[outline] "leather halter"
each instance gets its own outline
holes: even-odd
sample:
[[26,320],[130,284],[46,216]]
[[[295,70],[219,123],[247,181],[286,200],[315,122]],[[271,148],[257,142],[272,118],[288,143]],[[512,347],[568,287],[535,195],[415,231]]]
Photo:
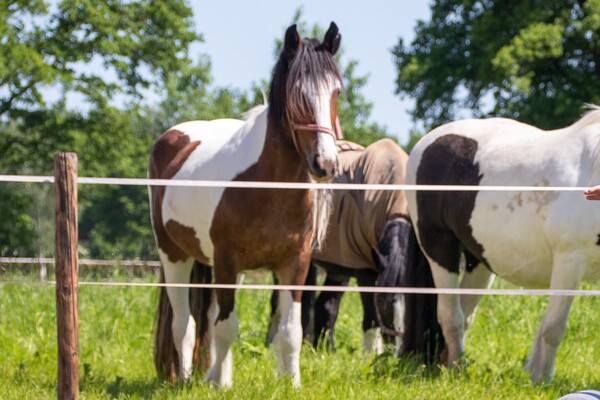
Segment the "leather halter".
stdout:
[[294,145],[298,153],[301,154],[299,149],[297,137],[298,131],[313,132],[322,132],[331,135],[333,138],[335,143],[337,139],[343,139],[343,134],[340,122],[338,117],[336,117],[334,130],[317,124],[295,124],[290,119],[289,122],[292,132],[292,137]]

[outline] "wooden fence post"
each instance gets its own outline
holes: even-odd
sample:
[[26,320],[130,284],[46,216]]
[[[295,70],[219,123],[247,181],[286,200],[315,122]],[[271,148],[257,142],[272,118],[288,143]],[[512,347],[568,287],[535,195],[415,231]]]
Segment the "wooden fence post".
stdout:
[[77,155],[73,153],[60,153],[55,156],[54,163],[55,189],[55,255],[58,357],[57,391],[59,400],[78,398],[79,373],[78,335],[78,232],[77,205]]

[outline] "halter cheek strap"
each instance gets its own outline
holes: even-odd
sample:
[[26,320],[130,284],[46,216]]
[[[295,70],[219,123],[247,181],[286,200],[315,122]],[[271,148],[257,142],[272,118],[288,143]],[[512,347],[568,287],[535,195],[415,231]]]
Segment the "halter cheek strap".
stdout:
[[338,139],[343,139],[343,135],[340,122],[338,117],[336,117],[335,126],[335,130],[316,124],[294,124],[290,119],[290,124],[292,131],[292,136],[295,147],[299,154],[300,150],[298,145],[297,134],[298,131],[318,132],[322,132],[333,136],[334,142]]

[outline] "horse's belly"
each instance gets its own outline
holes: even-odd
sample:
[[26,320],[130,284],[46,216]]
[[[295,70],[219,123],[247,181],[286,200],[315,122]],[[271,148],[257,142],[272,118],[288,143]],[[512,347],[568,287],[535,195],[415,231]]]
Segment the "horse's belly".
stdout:
[[600,281],[600,247],[597,242],[600,231],[600,218],[596,217],[596,210],[588,210],[589,202],[581,204],[581,210],[572,207],[580,199],[569,197],[540,197],[534,193],[500,193],[488,192],[485,194],[481,193],[472,214],[471,221],[473,236],[483,249],[482,256],[489,264],[494,273],[506,280],[519,286],[535,288],[549,288],[553,268],[568,268],[572,274],[578,274],[578,268],[582,272],[584,281]]
[[527,287],[545,287],[549,285],[552,269],[552,250],[543,229],[543,220],[529,207],[514,208],[508,205],[503,209],[497,204],[502,202],[491,202],[482,207],[480,202],[473,212],[471,222],[474,238],[483,248],[482,256],[498,276],[514,284]]
[[516,285],[528,288],[545,288],[549,287],[550,283],[552,267],[552,259],[533,258],[525,255],[521,258],[513,257],[510,260],[493,258],[487,259],[494,273],[501,278]]
[[502,240],[505,238],[496,238],[494,242],[482,239],[481,243],[484,249],[483,256],[488,263],[493,272],[500,277],[516,285],[533,288],[540,288],[549,287],[552,269],[552,257],[551,253],[544,251],[540,244],[535,241],[530,241],[526,240],[522,243],[517,244],[512,240]]

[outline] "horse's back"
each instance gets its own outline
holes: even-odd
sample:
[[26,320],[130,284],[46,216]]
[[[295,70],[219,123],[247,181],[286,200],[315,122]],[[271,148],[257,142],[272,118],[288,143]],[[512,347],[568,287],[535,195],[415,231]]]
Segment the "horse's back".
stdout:
[[[266,127],[266,108],[261,108],[247,120],[222,119],[210,121],[190,121],[179,124],[166,131],[157,141],[152,151],[149,174],[151,178],[190,180],[233,180],[257,162],[263,147]],[[212,263],[213,246],[209,232],[215,212],[225,189],[221,187],[198,187],[168,186],[162,190],[153,189],[151,194],[153,222],[156,231],[170,222],[171,229],[167,228],[170,239],[176,242],[181,248],[201,247],[204,256],[201,260],[206,263]],[[194,244],[190,245],[188,239],[180,239],[184,230],[187,236],[192,235]]]
[[[517,284],[525,286],[545,286],[549,284],[553,259],[560,252],[576,251],[593,265],[598,263],[597,235],[600,231],[600,219],[592,204],[585,201],[581,193],[552,191],[542,192],[516,190],[467,192],[454,191],[424,192],[409,191],[408,195],[411,215],[426,251],[431,253],[439,251],[440,232],[449,232],[473,255],[490,266],[495,273]],[[546,132],[525,124],[506,119],[457,121],[440,127],[427,134],[414,148],[407,167],[407,183],[437,185],[524,186],[585,186],[590,172],[585,170],[586,162],[582,163],[582,155],[586,152],[584,140],[571,132]]]
[[151,151],[149,177],[156,179],[171,179],[181,168],[198,146],[202,145],[201,154],[212,153],[226,142],[243,125],[243,121],[231,119],[222,119],[210,121],[190,121],[178,124],[165,131],[157,140]]
[[[405,184],[405,172],[408,159],[407,153],[396,143],[390,139],[382,139],[368,146],[358,161],[354,171],[355,175],[354,180],[358,183],[400,185]],[[363,196],[361,201],[365,202],[362,209],[375,213],[370,218],[382,218],[382,209],[387,219],[398,217],[406,217],[409,213],[404,191],[397,191],[367,190],[362,192]]]
[[[352,269],[373,269],[371,249],[376,246],[387,222],[392,219],[407,216],[408,210],[404,191],[360,190],[335,190],[334,195],[330,229],[322,249],[314,255],[314,259],[340,265]],[[364,148],[348,142],[349,144],[340,143],[338,174],[333,180],[338,183],[365,184],[402,184],[404,180],[404,170],[408,156],[400,146],[390,139],[382,139]]]

